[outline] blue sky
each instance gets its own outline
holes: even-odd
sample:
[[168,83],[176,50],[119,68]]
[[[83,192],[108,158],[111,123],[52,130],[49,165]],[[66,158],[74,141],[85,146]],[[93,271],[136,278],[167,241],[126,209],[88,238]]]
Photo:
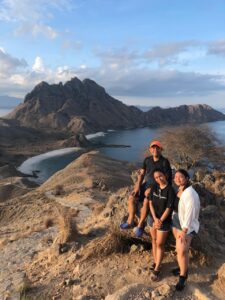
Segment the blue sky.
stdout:
[[0,0],[0,95],[9,95],[23,98],[36,84],[43,80],[51,83],[64,82],[75,76],[82,80],[86,78],[91,78],[104,87],[108,93],[128,104],[157,105],[165,107],[186,104],[206,103],[214,107],[225,107],[225,0],[191,0],[187,1],[175,0],[46,0]]

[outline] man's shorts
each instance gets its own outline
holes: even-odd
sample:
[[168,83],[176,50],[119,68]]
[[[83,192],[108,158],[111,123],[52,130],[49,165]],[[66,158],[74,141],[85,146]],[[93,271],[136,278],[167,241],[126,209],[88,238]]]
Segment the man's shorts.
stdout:
[[146,199],[145,193],[146,189],[150,188],[152,186],[150,185],[146,182],[142,184],[140,188],[140,193],[138,199],[138,201],[142,203],[144,200],[145,197]]

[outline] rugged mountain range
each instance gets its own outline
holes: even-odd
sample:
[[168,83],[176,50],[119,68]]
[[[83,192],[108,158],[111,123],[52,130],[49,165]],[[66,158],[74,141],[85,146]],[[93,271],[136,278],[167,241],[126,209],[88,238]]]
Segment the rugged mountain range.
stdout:
[[90,79],[86,79],[82,81],[75,77],[64,84],[60,83],[50,85],[46,82],[42,82],[35,87],[31,92],[27,94],[22,104],[18,105],[8,118],[17,120],[20,125],[31,128],[65,131],[88,133],[110,129],[134,128],[148,126],[160,126],[170,124],[177,124],[191,122],[206,122],[220,120],[225,120],[225,115],[212,109],[211,107],[204,105],[187,106],[185,105],[174,108],[163,109],[158,106],[146,112],[144,112],[133,106],[128,106],[107,94],[105,89]]

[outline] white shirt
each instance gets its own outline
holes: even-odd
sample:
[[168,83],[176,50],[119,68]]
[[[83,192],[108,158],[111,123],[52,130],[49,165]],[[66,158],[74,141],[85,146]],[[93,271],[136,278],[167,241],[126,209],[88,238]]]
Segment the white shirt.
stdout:
[[199,222],[200,202],[199,197],[197,193],[192,186],[189,186],[189,187],[185,189],[181,195],[178,206],[178,215],[180,223],[182,229],[186,228],[188,229],[187,234],[192,233],[190,232],[195,231],[197,234],[199,230]]

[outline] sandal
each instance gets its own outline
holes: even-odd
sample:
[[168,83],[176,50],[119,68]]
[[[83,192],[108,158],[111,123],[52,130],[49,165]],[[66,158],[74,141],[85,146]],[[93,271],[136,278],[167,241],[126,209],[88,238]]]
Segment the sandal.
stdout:
[[142,236],[144,232],[144,228],[142,227],[135,227],[135,233],[136,237],[141,237]]
[[132,224],[130,224],[127,222],[120,224],[120,229],[130,229],[134,227],[134,226],[133,222]]
[[158,281],[159,280],[159,276],[160,272],[159,270],[153,270],[150,278],[152,281]]
[[188,272],[187,271],[186,276],[179,276],[179,280],[175,287],[177,291],[182,291],[184,289],[186,280],[187,280],[188,276]]
[[149,269],[152,271],[155,269],[156,264],[154,263],[153,262]]

